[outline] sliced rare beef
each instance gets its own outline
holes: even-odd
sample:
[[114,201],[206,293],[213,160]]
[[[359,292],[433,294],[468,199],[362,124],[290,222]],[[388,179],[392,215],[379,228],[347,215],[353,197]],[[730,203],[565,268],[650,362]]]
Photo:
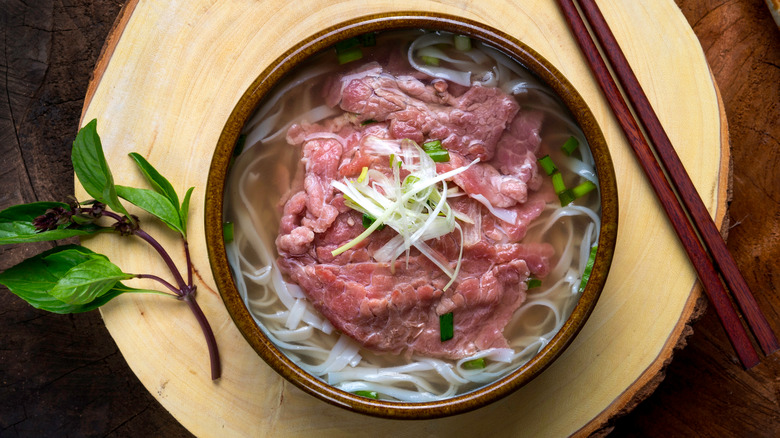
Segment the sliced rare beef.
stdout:
[[[539,146],[542,114],[521,110],[515,100],[498,89],[476,86],[452,96],[448,91],[448,83],[440,80],[426,82],[411,76],[394,77],[372,62],[356,70],[332,77],[324,91],[331,105],[340,105],[347,113],[319,124],[293,124],[287,135],[289,144],[301,148],[301,177],[284,204],[280,232],[276,242],[279,255],[278,264],[287,278],[301,286],[310,301],[336,328],[374,351],[457,359],[485,349],[509,346],[502,332],[515,311],[524,301],[528,276],[544,277],[549,271],[553,251],[550,245],[520,243],[530,222],[540,215],[545,203],[535,156]],[[394,144],[407,137],[418,142],[439,138],[450,152],[450,162],[438,164],[439,173],[471,163],[476,157],[481,161],[450,180],[466,194],[449,200],[452,208],[472,218],[473,224],[462,223],[464,238],[462,268],[455,282],[445,291],[449,278],[433,263],[414,248],[391,263],[378,263],[372,255],[396,234],[390,227],[377,231],[359,245],[334,257],[331,252],[364,232],[361,214],[347,207],[340,193],[330,183],[334,180],[357,177],[364,166],[390,173],[388,157]],[[460,251],[461,234],[457,231],[427,243],[454,268]],[[455,338],[444,342],[440,341],[439,316],[451,312],[454,316]]]
[[331,81],[326,92],[330,104],[339,105],[345,111],[356,114],[360,121],[373,120],[389,123],[389,130],[393,138],[409,138],[419,143],[428,138],[439,139],[447,149],[457,151],[470,160],[476,158],[486,161],[493,157],[498,141],[519,110],[517,102],[499,89],[480,86],[475,86],[456,98],[448,92],[448,83],[440,80],[427,84],[412,76],[395,77],[385,72],[376,64],[370,64],[357,72],[341,76],[339,80]]

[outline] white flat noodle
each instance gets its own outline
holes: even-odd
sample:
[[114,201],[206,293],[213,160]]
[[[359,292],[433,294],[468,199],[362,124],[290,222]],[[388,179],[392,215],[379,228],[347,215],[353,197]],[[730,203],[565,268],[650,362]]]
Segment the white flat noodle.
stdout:
[[571,157],[564,156],[558,160],[559,167],[567,169],[594,183],[598,188],[599,184],[598,179],[594,167],[581,160]]
[[483,195],[479,194],[468,194],[471,198],[479,202],[487,208],[493,216],[505,222],[513,224],[517,221],[517,212],[513,210],[506,209],[493,206]]
[[442,67],[430,66],[418,63],[415,59],[415,51],[420,48],[440,43],[447,41],[451,41],[451,38],[430,38],[429,35],[440,36],[433,34],[428,34],[420,37],[413,41],[408,50],[407,57],[410,64],[414,69],[430,76],[447,80],[463,86],[471,86],[471,72],[464,72]]
[[346,392],[367,391],[376,391],[384,396],[388,396],[398,400],[402,400],[413,403],[418,402],[429,402],[439,400],[447,395],[420,392],[416,390],[408,390],[399,388],[391,385],[369,384],[365,382],[346,382],[336,387]]
[[311,337],[314,332],[314,328],[311,326],[303,326],[293,330],[276,330],[274,333],[277,338],[285,342],[300,342],[305,341]]
[[321,75],[332,72],[332,68],[326,65],[322,65],[312,70],[307,71],[293,79],[280,90],[274,92],[268,100],[264,101],[263,105],[257,110],[253,116],[246,124],[244,130],[253,129],[256,124],[265,119],[268,113],[279,101],[285,95],[294,88],[300,87],[304,83]]
[[306,304],[305,300],[300,299],[296,299],[294,305],[290,310],[288,318],[285,324],[286,327],[291,330],[297,328],[303,316],[306,309]]
[[260,285],[268,285],[271,279],[271,265],[267,265],[255,270],[251,272],[244,271],[244,276],[256,283]]
[[286,282],[285,280],[285,284],[288,292],[293,298],[300,299],[302,299],[306,297],[306,296],[302,288],[298,285],[294,283]]
[[353,357],[358,354],[360,348],[355,341],[342,334],[337,342],[330,351],[327,360],[317,366],[306,366],[305,368],[310,373],[317,376],[322,376],[329,372],[339,371],[351,363]]
[[[300,287],[286,282],[276,264],[277,255],[273,247],[278,218],[275,198],[257,194],[254,190],[266,184],[267,166],[262,162],[270,157],[294,156],[284,140],[289,124],[282,123],[293,106],[274,97],[254,115],[245,128],[248,138],[246,152],[237,158],[233,169],[242,166],[246,171],[231,177],[231,185],[226,192],[230,198],[228,218],[236,224],[234,241],[226,245],[228,260],[235,274],[236,287],[254,319],[272,342],[292,360],[312,374],[326,379],[347,392],[360,390],[377,391],[381,397],[409,402],[434,401],[462,393],[506,375],[536,355],[552,338],[576,304],[580,273],[591,245],[598,241],[599,218],[596,210],[577,205],[545,209],[541,218],[530,225],[525,242],[542,242],[559,222],[561,234],[555,240],[567,241],[564,250],[558,250],[558,257],[568,262],[555,267],[558,277],[548,276],[540,287],[528,292],[528,298],[505,328],[511,348],[485,350],[463,360],[453,361],[414,357],[411,363],[399,366],[387,366],[373,353],[362,354],[357,343],[334,329],[331,323],[316,311]],[[523,108],[543,111],[545,116],[559,119],[580,141],[581,160],[561,160],[559,165],[589,180],[594,176],[592,157],[580,131],[548,90],[540,89],[538,81],[495,50],[476,43],[471,50],[450,55],[440,53],[439,44],[452,45],[452,35],[429,34],[415,40],[407,55],[418,71],[468,86],[473,78],[496,83],[506,91],[523,94]],[[425,184],[432,185],[452,177],[458,170],[436,176],[435,165],[423,160],[415,161],[410,144],[367,137],[361,145],[376,154],[394,155],[403,161],[404,169],[432,173],[423,179]],[[310,106],[297,111],[296,122],[318,123],[337,114],[335,110],[309,101],[314,90],[299,78],[286,84],[288,90],[296,89],[305,92],[295,103],[296,107]],[[442,207],[441,211],[459,226],[465,243],[480,241],[481,232],[470,225],[470,221],[480,228],[481,213],[455,212]],[[379,205],[386,203],[381,195],[397,189],[395,181],[381,174],[370,173],[371,186],[364,197]],[[415,50],[424,49],[422,54],[435,55],[453,66],[487,62],[473,73],[417,64],[414,59]],[[549,313],[541,333],[523,333],[523,313],[536,306],[557,308]],[[474,208],[480,211],[483,204],[493,216],[504,222],[515,223],[518,215],[514,210],[495,208],[482,195],[475,195]],[[376,254],[377,260],[400,256],[406,247],[400,235]],[[424,239],[438,232],[435,220],[420,236],[419,250],[438,261]],[[382,67],[376,65],[354,75],[341,77],[343,87],[353,79],[382,73]],[[485,369],[464,370],[461,364],[479,357],[487,359]],[[329,65],[313,72],[308,76],[317,76],[333,70]],[[447,197],[466,195],[454,187],[446,193]],[[428,194],[420,190],[409,197],[427,199]],[[586,234],[573,238],[573,224]],[[438,260],[454,276],[448,261]],[[545,136],[545,145],[557,142]],[[259,205],[253,200],[263,198],[265,204]],[[263,149],[250,147],[263,142]],[[472,61],[457,60],[462,56]],[[439,198],[432,196],[435,206]]]

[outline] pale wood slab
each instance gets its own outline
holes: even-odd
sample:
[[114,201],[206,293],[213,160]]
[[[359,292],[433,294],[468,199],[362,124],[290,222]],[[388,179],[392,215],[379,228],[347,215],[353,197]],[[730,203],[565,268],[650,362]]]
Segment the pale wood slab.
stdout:
[[[88,94],[82,124],[97,117],[99,133],[118,184],[143,185],[127,154],[133,150],[146,156],[182,192],[189,186],[197,187],[191,207],[190,244],[199,275],[199,300],[215,331],[224,366],[223,378],[210,382],[206,347],[194,319],[183,304],[154,297],[120,297],[102,310],[106,325],[133,371],[153,395],[187,428],[198,436],[299,436],[311,433],[327,436],[362,436],[367,432],[397,436],[484,434],[503,436],[558,436],[591,433],[622,408],[658,373],[685,329],[697,298],[694,274],[586,66],[553,0],[497,0],[475,3],[455,1],[353,1],[284,2],[277,0],[214,3],[206,0],[128,3],[117,25]],[[370,13],[394,10],[416,10],[454,13],[486,23],[511,34],[537,50],[568,77],[590,105],[605,134],[616,168],[620,200],[619,236],[612,270],[600,302],[581,334],[557,362],[535,380],[506,399],[478,411],[451,418],[421,422],[388,421],[361,416],[322,403],[282,380],[257,357],[235,328],[217,294],[207,261],[202,218],[206,177],[214,145],[229,114],[239,97],[267,64],[301,38],[340,21]],[[598,2],[701,195],[719,224],[726,212],[727,142],[715,87],[697,39],[673,1],[636,2],[607,0]],[[162,262],[142,244],[109,236],[84,240],[84,244],[107,255],[128,273],[164,272]],[[156,236],[169,235],[163,229],[151,229]],[[165,238],[164,244],[176,248],[176,240]]]

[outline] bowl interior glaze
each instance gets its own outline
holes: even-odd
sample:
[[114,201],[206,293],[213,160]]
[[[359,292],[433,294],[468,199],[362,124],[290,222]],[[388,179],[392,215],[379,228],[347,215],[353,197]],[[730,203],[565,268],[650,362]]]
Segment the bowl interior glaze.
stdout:
[[[226,307],[241,333],[258,354],[278,373],[303,390],[329,403],[357,412],[386,418],[409,419],[436,418],[460,413],[475,409],[502,398],[526,384],[554,361],[572,341],[588,319],[603,288],[612,259],[617,231],[617,192],[613,167],[606,143],[593,115],[580,95],[560,72],[533,50],[509,35],[478,22],[447,15],[400,12],[368,16],[338,24],[305,38],[269,65],[244,93],[226,123],[215,150],[208,178],[206,200],[206,234],[209,258],[216,283]],[[253,319],[238,292],[228,263],[223,236],[223,216],[225,185],[234,148],[245,123],[266,95],[282,77],[310,56],[340,41],[366,33],[407,28],[441,30],[470,36],[500,49],[533,72],[555,91],[574,116],[588,141],[595,161],[600,185],[601,209],[601,226],[598,251],[589,281],[569,319],[542,351],[521,367],[503,378],[466,394],[439,401],[414,403],[370,399],[342,391],[305,372],[276,347],[263,333]]]

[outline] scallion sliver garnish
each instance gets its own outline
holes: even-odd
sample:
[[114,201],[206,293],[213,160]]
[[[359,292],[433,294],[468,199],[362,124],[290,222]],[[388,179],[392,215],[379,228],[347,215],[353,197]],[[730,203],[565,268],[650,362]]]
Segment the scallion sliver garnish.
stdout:
[[378,399],[378,393],[375,391],[371,391],[360,390],[352,392],[356,395],[363,397],[374,399]]
[[454,321],[453,312],[447,313],[439,316],[440,322],[440,338],[442,342],[452,339],[454,336]]
[[579,287],[579,291],[581,294],[584,290],[590,277],[594,264],[595,258],[597,251],[597,245],[594,245],[591,249],[587,263],[583,272],[581,282]]
[[[444,287],[445,291],[453,284],[461,267],[463,234],[460,226],[455,219],[455,213],[447,202],[447,179],[465,171],[480,160],[476,159],[467,165],[438,174],[435,161],[413,140],[401,140],[401,150],[399,155],[391,154],[389,160],[393,175],[386,175],[375,169],[368,169],[365,177],[352,180],[332,181],[331,185],[341,192],[348,207],[377,219],[361,234],[331,252],[334,257],[359,244],[382,225],[387,224],[400,235],[383,246],[383,261],[392,265],[400,254],[412,247],[416,248],[451,279]],[[459,231],[461,239],[461,249],[454,269],[444,263],[425,242],[455,231]],[[400,177],[401,168],[410,171],[409,175],[402,181]]]

